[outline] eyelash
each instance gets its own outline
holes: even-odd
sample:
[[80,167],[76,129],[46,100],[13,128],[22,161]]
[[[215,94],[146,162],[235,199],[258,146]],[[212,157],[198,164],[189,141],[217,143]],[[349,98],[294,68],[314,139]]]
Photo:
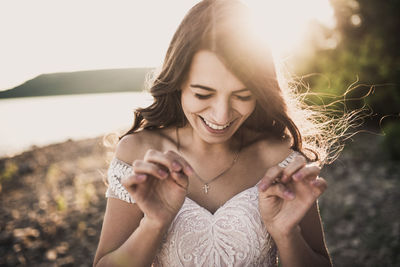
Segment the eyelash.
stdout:
[[211,95],[207,95],[195,94],[195,98],[196,97],[199,99],[203,100],[207,99],[211,97]]
[[[201,100],[204,100],[209,98],[213,95],[207,95],[195,94],[195,98],[196,97]],[[240,100],[243,101],[247,101],[251,100],[252,96],[234,96],[236,97]]]
[[244,101],[248,101],[252,99],[252,96],[236,96],[239,100]]

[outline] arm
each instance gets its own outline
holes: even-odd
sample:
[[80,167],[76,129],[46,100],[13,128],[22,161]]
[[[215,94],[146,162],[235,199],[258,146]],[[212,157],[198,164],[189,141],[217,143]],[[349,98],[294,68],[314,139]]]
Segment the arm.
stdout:
[[153,224],[144,218],[142,213],[136,204],[129,204],[117,199],[109,198],[107,204],[101,235],[93,266],[150,266],[155,256],[168,225],[162,226]]
[[[306,165],[305,157],[297,156],[287,167],[275,166],[269,169],[263,179],[259,186],[259,205],[261,214],[268,231],[276,243],[279,253],[279,258],[282,266],[332,266],[330,260],[324,241],[323,232],[321,221],[318,211],[317,198],[325,191],[327,186],[325,180],[318,177],[321,168],[316,166]],[[272,182],[277,180],[281,181],[277,183]]]
[[[144,214],[135,202],[135,204],[128,203],[119,199],[110,197],[107,201],[107,205],[103,222],[99,243],[94,260],[93,266],[150,266],[159,245],[161,237],[165,228],[152,229],[153,226],[144,219]],[[123,138],[119,142],[114,156],[124,162],[132,162],[137,159],[143,158],[145,153],[142,149],[142,144],[141,135],[131,135]]]
[[170,151],[164,153],[149,149],[143,152],[143,140],[137,134],[129,136],[125,136],[118,145],[115,156],[123,162],[132,162],[132,173],[120,181],[121,184],[132,197],[136,203],[130,204],[118,199],[109,198],[107,204],[100,240],[93,266],[150,266],[161,243],[162,238],[183,203],[188,184],[187,175],[191,169],[181,157]]
[[279,251],[279,257],[282,267],[287,266],[333,266],[327,250],[324,239],[321,221],[318,210],[318,203],[316,202],[307,213],[301,222],[299,227],[296,227],[291,234],[274,238]]

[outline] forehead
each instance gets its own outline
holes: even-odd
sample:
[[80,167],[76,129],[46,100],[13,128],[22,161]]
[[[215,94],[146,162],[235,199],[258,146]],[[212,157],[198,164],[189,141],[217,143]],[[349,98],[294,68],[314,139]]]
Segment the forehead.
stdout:
[[191,63],[188,79],[189,84],[198,84],[210,87],[216,90],[227,90],[231,91],[238,90],[245,88],[245,85],[235,76],[229,71],[218,57],[213,52],[205,50],[200,50],[195,54]]

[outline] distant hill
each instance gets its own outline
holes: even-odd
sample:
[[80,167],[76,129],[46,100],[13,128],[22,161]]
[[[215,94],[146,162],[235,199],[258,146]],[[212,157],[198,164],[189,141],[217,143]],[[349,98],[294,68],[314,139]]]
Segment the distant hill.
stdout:
[[0,92],[0,98],[26,97],[35,96],[46,96],[55,95],[78,94],[100,93],[111,92],[125,92],[142,91],[144,88],[144,83],[146,74],[153,69],[150,68],[131,68],[127,69],[119,69],[97,70],[72,72],[45,74],[40,75],[33,79],[29,80],[22,84],[14,88]]

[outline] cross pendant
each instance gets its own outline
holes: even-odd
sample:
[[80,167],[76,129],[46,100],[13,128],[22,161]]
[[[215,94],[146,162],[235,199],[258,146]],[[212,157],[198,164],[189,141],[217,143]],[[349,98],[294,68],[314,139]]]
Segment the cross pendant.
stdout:
[[205,193],[208,194],[209,185],[207,184],[206,183],[203,187]]

